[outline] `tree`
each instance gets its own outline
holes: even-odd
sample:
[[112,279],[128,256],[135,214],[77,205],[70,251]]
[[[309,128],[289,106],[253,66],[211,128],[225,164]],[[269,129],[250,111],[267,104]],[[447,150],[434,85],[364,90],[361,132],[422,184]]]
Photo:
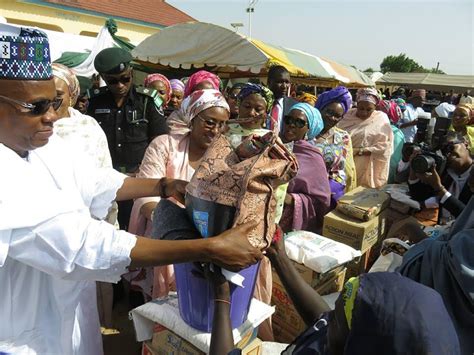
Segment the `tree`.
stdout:
[[370,67],[366,69],[365,68],[364,72],[369,73],[373,73],[376,71],[372,68]]
[[413,72],[426,72],[430,71],[424,68],[414,60],[409,58],[406,54],[402,53],[396,56],[392,55],[385,57],[380,65],[380,68],[383,73],[390,72],[406,72],[404,73]]

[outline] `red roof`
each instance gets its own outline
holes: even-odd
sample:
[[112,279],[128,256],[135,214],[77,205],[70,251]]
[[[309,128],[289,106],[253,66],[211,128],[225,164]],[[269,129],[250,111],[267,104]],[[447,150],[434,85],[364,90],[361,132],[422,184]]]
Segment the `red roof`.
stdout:
[[136,0],[132,1],[122,0],[71,0],[46,0],[43,2],[81,9],[99,13],[113,17],[118,17],[141,21],[153,24],[165,26],[169,26],[184,22],[195,21],[195,19],[174,7],[168,4],[163,0]]

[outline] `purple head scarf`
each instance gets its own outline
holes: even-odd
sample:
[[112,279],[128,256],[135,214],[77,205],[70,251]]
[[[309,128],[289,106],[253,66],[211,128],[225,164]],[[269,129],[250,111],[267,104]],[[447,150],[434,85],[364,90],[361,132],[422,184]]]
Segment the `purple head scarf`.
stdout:
[[180,80],[176,79],[171,79],[170,81],[171,89],[174,91],[180,91],[184,93],[185,88],[185,84]]
[[345,113],[351,108],[352,104],[352,97],[350,93],[347,88],[343,86],[339,86],[329,91],[327,91],[319,95],[315,105],[315,107],[320,111],[325,107],[330,104],[334,102],[340,103],[343,107]]

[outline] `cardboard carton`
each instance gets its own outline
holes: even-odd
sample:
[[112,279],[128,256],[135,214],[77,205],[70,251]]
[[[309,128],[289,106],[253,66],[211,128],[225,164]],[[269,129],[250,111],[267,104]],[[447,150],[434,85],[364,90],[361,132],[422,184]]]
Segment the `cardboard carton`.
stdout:
[[367,188],[359,186],[355,189],[347,193],[338,201],[337,210],[353,218],[364,221],[367,221],[379,215],[390,203],[390,195],[386,192],[375,189]]
[[357,250],[360,250],[362,254],[366,251],[385,235],[386,229],[385,223],[386,219],[386,215],[385,211],[372,219],[364,222],[347,216],[338,211],[333,211],[324,216],[323,232],[323,236],[332,239],[350,246]]
[[292,326],[286,323],[282,323],[280,320],[276,320],[272,322],[272,324],[273,332],[275,341],[288,344],[292,343],[296,337],[302,333],[305,329],[303,331],[299,331],[295,330]]
[[[291,342],[295,337],[303,332],[307,327],[305,323],[296,310],[289,296],[286,292],[282,284],[275,271],[273,273],[272,302],[276,309],[272,319],[272,324],[275,341],[285,343]],[[322,295],[326,295],[335,292],[341,291],[344,284],[346,269],[344,268],[335,270],[321,280],[324,282],[318,282],[314,288]]]
[[180,355],[204,355],[205,353],[200,350],[187,341],[168,329],[158,324],[155,324],[151,344],[148,344],[149,351],[151,351],[153,355],[171,354]]
[[322,283],[318,284],[314,289],[322,296],[324,296],[335,292],[339,292],[342,291],[344,285],[346,272],[346,268],[343,268],[343,269],[336,273],[328,279]]
[[[142,351],[142,355],[166,355],[170,354],[177,355],[205,355],[205,353],[197,348],[187,341],[170,330],[158,324],[155,324],[153,334],[152,341],[147,341],[143,343]],[[242,341],[237,344],[236,347],[241,349],[243,355],[261,355],[261,340],[256,337],[257,331],[257,327],[254,332],[243,337]]]
[[[335,275],[341,272],[345,268],[344,264],[333,269],[326,273],[321,274],[313,270],[302,264],[298,263],[292,260],[291,262],[302,278],[305,282],[315,288],[322,284],[333,277]],[[282,283],[278,276],[276,272],[273,272],[273,280],[281,285]]]

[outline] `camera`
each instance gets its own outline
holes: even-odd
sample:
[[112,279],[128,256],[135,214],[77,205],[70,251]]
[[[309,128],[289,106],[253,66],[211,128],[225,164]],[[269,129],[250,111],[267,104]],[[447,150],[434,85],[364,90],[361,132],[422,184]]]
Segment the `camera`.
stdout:
[[407,143],[403,146],[402,155],[409,158],[415,151],[421,152],[417,156],[413,158],[410,165],[414,172],[421,174],[423,174],[431,170],[432,166],[436,166],[437,173],[441,175],[446,166],[446,158],[441,152],[441,147],[445,144],[446,138],[451,122],[451,118],[438,117],[435,125],[433,134],[429,137],[428,131],[430,119],[428,116],[422,116],[418,118],[417,129],[417,134],[415,138],[415,143]]
[[439,175],[444,171],[446,164],[446,158],[442,155],[440,151],[433,152],[432,148],[428,144],[421,142],[423,143],[405,143],[402,150],[402,155],[405,157],[410,157],[415,151],[420,153],[412,159],[410,165],[414,172],[422,174],[430,171],[433,166],[436,166],[436,169]]

